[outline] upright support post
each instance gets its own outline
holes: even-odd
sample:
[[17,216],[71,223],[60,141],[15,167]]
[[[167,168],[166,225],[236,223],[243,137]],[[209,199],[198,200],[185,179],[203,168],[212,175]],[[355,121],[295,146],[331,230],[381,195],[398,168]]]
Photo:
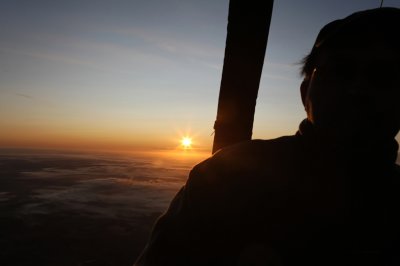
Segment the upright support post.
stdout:
[[251,139],[254,117],[254,113],[266,48],[273,5],[273,0],[256,1],[240,0],[230,0],[227,33],[224,62],[221,81],[219,98],[217,116],[214,126],[215,132],[213,148],[213,153],[226,146],[242,141]]

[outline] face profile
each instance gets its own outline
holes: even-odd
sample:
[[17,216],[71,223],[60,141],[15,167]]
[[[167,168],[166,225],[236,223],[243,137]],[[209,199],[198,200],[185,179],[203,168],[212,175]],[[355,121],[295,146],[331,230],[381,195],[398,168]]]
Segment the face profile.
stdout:
[[392,56],[394,52],[370,46],[360,50],[332,51],[323,52],[313,73],[308,83],[307,93],[305,103],[309,118],[316,126],[353,133],[357,135],[371,133],[377,130],[385,130],[393,137],[399,129],[400,111],[400,70],[397,66],[400,58],[399,54]]
[[316,127],[326,131],[329,135],[341,138],[349,138],[350,142],[356,139],[362,140],[374,138],[392,138],[396,135],[400,128],[400,51],[393,43],[389,43],[384,40],[380,32],[373,28],[369,30],[365,29],[359,34],[351,35],[347,32],[341,35],[340,30],[320,47],[314,62],[314,67],[311,74],[307,76],[302,88],[302,96],[308,118]]

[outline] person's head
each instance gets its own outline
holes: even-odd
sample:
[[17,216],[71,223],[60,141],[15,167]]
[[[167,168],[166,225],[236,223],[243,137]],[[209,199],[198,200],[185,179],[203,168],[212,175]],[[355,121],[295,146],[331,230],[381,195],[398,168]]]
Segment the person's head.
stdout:
[[370,138],[394,138],[400,128],[400,9],[392,8],[382,8],[357,12],[343,19],[334,21],[323,27],[319,34],[310,54],[304,60],[304,65],[302,71],[304,78],[301,88],[302,99],[307,113],[308,119],[316,128],[328,133],[334,137],[343,138],[350,138],[366,136]]

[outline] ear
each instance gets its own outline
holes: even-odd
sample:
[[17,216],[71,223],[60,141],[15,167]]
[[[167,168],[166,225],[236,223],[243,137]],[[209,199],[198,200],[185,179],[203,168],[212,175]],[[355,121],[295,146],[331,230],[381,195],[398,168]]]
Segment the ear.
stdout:
[[300,86],[300,90],[302,102],[304,107],[306,106],[306,100],[308,92],[309,84],[310,80],[308,79],[304,79],[301,84]]

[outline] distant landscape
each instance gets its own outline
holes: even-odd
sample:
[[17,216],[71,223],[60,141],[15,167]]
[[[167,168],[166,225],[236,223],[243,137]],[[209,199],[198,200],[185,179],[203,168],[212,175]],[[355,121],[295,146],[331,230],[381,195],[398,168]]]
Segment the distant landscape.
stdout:
[[137,154],[96,154],[30,150],[6,150],[2,149],[0,155],[0,264],[4,266],[13,265],[23,266],[28,265],[76,266],[91,265],[132,265],[145,244],[155,220],[167,207],[170,201],[186,180],[189,170],[201,159],[197,156],[171,156],[147,153]]

